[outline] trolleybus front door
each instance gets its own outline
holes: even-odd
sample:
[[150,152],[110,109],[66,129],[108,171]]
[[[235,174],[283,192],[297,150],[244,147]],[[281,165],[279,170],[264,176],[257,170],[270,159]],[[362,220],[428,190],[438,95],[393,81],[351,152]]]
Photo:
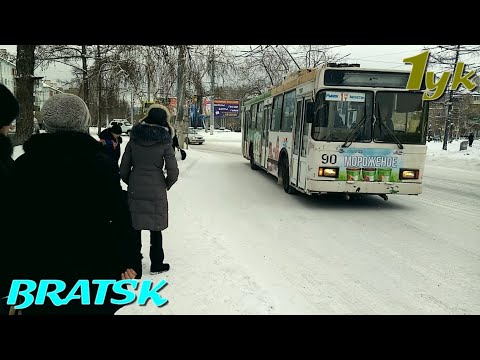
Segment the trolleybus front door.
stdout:
[[301,117],[301,122],[299,138],[300,138],[299,145],[299,154],[297,155],[299,159],[298,172],[296,185],[301,189],[305,189],[306,185],[307,167],[307,154],[308,142],[310,131],[310,124],[306,120],[306,112],[307,104],[313,100],[309,99],[303,102],[303,109]]
[[298,186],[298,182],[297,182],[300,164],[300,148],[301,142],[302,128],[303,108],[304,98],[299,98],[301,99],[297,99],[296,106],[296,110],[294,130],[293,139],[294,137],[293,145],[293,149],[291,163],[291,182],[297,186]]
[[301,189],[305,189],[305,179],[307,172],[307,153],[306,148],[308,144],[308,131],[309,125],[305,120],[305,103],[312,101],[310,100],[305,101],[305,98],[297,99],[295,118],[295,122],[293,138],[292,167],[292,175],[291,182]]
[[263,168],[267,168],[267,164],[268,158],[267,160],[268,140],[268,132],[270,124],[269,120],[270,118],[271,106],[265,106],[264,109],[263,123],[262,128],[261,149],[261,159],[260,163]]

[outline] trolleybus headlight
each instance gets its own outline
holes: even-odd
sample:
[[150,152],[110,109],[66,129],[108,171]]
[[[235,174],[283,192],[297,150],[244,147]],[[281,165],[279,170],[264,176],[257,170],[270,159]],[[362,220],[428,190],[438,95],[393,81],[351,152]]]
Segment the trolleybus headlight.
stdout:
[[318,176],[333,177],[338,177],[338,168],[324,168],[320,167],[318,172]]
[[419,170],[411,169],[400,169],[400,179],[418,179],[419,177]]

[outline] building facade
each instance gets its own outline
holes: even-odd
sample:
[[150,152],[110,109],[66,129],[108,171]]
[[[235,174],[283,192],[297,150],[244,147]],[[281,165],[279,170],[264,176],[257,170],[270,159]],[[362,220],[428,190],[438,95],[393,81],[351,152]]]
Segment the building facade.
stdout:
[[34,102],[34,106],[36,111],[40,111],[43,107],[44,104],[48,99],[56,94],[64,92],[59,88],[58,88],[56,84],[50,80],[45,80],[37,82],[39,84],[35,86],[34,91],[35,98]]
[[15,64],[8,60],[7,60],[6,56],[7,54],[5,49],[0,49],[0,82],[8,88],[11,92],[15,94],[16,90],[15,81],[16,72],[16,68]]

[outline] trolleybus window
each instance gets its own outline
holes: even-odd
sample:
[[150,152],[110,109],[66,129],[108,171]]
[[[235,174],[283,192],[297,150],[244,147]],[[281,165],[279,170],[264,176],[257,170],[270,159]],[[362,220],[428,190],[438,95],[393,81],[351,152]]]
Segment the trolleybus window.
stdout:
[[252,122],[251,115],[251,109],[247,110],[245,110],[245,129],[252,128],[252,125],[251,120]]
[[256,129],[257,127],[257,120],[256,122],[257,114],[257,108],[258,104],[253,104],[251,108],[252,125],[251,127],[252,129]]
[[317,92],[314,121],[312,129],[312,139],[322,141],[345,141],[349,138],[353,138],[357,141],[371,142],[371,136],[372,113],[373,103],[373,93],[369,92],[344,92],[332,90]]
[[390,92],[377,92],[376,97],[376,111],[375,109],[376,120],[374,126],[374,141],[383,142],[396,143],[398,138],[401,143],[410,144],[424,144],[426,136],[425,126],[428,115],[424,109],[424,105],[422,99],[422,93]]
[[280,130],[281,118],[282,114],[283,94],[275,97],[273,101],[273,105],[272,122],[271,130],[275,131],[279,131]]
[[282,120],[281,131],[286,131],[290,132],[292,131],[294,115],[295,99],[295,90],[292,91],[287,93],[286,92],[284,97],[283,112]]
[[[306,157],[307,155],[308,141],[309,132],[309,128],[310,124],[306,121],[306,111],[304,111],[303,114],[304,119],[305,119],[303,123],[303,138],[302,142],[301,155],[302,157]],[[305,102],[305,109],[307,108],[308,104],[312,102],[310,99]]]
[[[256,128],[257,130],[261,130],[263,126],[263,102],[262,102],[258,104],[258,107],[256,119],[257,123]],[[255,107],[257,107],[256,105]]]

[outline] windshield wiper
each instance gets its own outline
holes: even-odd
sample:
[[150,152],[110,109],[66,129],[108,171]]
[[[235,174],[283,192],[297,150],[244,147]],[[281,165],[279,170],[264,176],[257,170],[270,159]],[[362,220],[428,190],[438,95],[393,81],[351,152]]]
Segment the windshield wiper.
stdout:
[[[386,128],[388,133],[390,134],[395,141],[399,149],[403,149],[404,147],[402,143],[400,141],[396,136],[392,130],[382,122],[380,118],[380,122],[381,126],[379,126],[379,128],[382,134],[386,134],[385,133],[382,129],[382,128]],[[375,122],[376,123],[378,120]]]
[[327,135],[320,139],[318,140],[321,141],[338,140],[339,140],[338,138],[334,136],[334,133],[331,133]]
[[366,113],[359,122],[358,122],[349,135],[342,146],[343,147],[348,147],[351,145],[358,135],[358,129],[360,129],[364,124],[366,120],[367,116]]

